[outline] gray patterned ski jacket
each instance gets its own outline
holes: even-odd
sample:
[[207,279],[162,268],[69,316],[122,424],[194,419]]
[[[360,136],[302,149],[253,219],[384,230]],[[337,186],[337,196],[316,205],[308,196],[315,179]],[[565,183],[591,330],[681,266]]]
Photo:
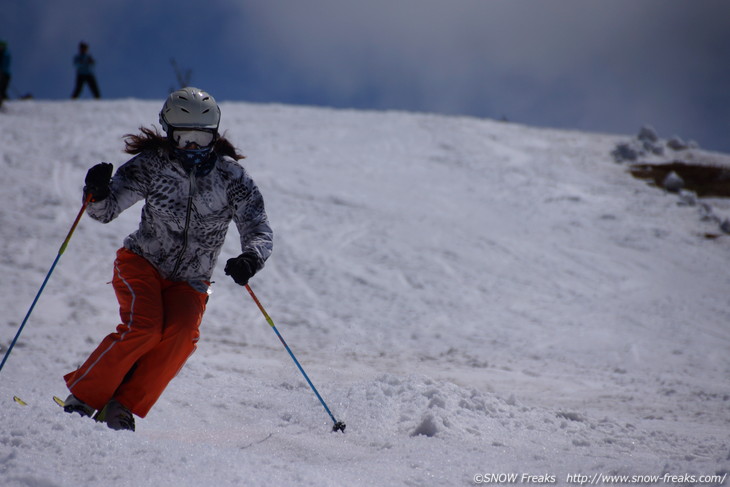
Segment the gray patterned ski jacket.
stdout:
[[202,290],[208,288],[204,283],[210,279],[231,221],[235,222],[240,236],[242,252],[255,254],[258,258],[258,271],[272,252],[273,237],[264,206],[263,199],[255,183],[237,161],[226,156],[218,158],[211,172],[204,175],[186,171],[180,162],[161,151],[143,151],[118,168],[110,183],[110,195],[102,201],[89,203],[87,213],[96,220],[106,223],[116,218],[120,213],[144,198],[139,228],[125,239],[124,246],[152,263],[166,280],[187,281],[195,288]]

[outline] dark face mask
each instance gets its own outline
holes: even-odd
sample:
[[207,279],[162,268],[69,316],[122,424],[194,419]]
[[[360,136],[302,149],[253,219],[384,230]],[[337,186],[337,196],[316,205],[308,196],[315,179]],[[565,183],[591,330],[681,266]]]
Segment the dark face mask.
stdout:
[[175,157],[180,160],[183,166],[188,173],[194,170],[197,177],[207,175],[213,168],[217,159],[216,154],[210,148],[202,149],[181,149],[175,148],[174,153]]

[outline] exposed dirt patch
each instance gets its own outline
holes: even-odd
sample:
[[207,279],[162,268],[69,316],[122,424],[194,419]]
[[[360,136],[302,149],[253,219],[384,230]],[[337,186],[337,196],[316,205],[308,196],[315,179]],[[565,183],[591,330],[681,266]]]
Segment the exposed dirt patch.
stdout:
[[730,197],[730,168],[688,163],[676,161],[671,163],[649,164],[633,164],[629,170],[633,176],[643,180],[649,180],[650,184],[660,187],[664,187],[663,183],[669,174],[673,172],[680,176],[684,182],[683,189],[695,192],[698,197]]

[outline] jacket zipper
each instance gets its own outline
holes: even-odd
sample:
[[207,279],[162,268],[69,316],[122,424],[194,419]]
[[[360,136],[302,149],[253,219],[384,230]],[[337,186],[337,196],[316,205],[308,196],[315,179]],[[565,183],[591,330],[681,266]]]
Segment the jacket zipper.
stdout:
[[193,197],[195,189],[195,172],[193,169],[190,176],[188,201],[187,202],[186,215],[183,236],[183,245],[177,259],[172,273],[171,274],[170,278],[172,281],[176,277],[186,251],[188,244],[188,234],[190,222],[190,218],[192,209]]

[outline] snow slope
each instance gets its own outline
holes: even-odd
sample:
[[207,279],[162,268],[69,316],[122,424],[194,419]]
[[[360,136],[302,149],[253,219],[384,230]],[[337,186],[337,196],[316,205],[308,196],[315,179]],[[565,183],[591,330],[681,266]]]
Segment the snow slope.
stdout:
[[[346,434],[332,433],[330,419],[247,294],[221,272],[225,259],[238,253],[236,228],[230,230],[218,269],[198,349],[146,419],[137,421],[137,433],[120,432],[65,414],[50,401],[51,394],[66,395],[62,375],[76,367],[119,320],[110,281],[115,249],[138,224],[139,205],[106,226],[84,216],[0,376],[0,477],[2,486],[351,486],[476,485],[488,474],[530,474],[563,486],[585,475],[725,475],[730,469],[730,278],[726,272],[730,239],[703,237],[717,230],[695,207],[631,177],[609,154],[624,137],[533,128],[487,120],[402,113],[365,112],[223,102],[222,130],[249,156],[244,162],[262,190],[275,234],[275,250],[265,269],[250,283],[337,418],[347,422]],[[9,102],[0,115],[2,272],[0,351],[5,353],[80,207],[80,191],[87,168],[101,160],[123,164],[122,135],[155,122],[161,102],[121,100],[113,101]],[[11,401],[15,393],[31,404],[24,408]]]

